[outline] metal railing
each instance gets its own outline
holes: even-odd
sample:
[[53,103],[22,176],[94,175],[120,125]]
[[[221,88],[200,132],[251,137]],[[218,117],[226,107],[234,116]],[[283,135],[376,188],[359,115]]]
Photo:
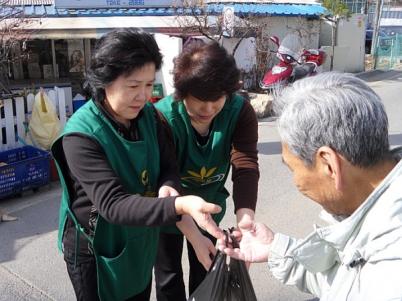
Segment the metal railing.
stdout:
[[402,69],[402,34],[396,34],[392,36],[380,37],[379,38],[378,44],[376,48],[376,69],[386,69],[384,70],[393,69]]

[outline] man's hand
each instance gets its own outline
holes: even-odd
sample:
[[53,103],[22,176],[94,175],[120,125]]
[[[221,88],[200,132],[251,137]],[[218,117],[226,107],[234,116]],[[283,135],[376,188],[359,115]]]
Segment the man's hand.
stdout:
[[[255,226],[254,217],[255,215],[254,210],[247,208],[241,208],[236,211],[237,226],[237,230],[241,233],[240,234],[242,237],[244,233],[249,232],[254,230]],[[246,262],[246,266],[248,270],[249,267],[251,262]],[[241,241],[241,237],[237,240]]]
[[239,244],[239,248],[232,249],[229,242],[229,247],[226,247],[226,243],[224,239],[218,239],[218,249],[219,249],[231,257],[248,262],[265,262],[268,260],[269,246],[271,244],[274,237],[274,233],[265,225],[261,223],[254,223],[253,228],[248,231],[244,231],[242,234],[239,230],[232,233],[236,240],[240,240]]
[[179,194],[176,189],[173,188],[169,186],[163,185],[165,186],[161,186],[158,192],[158,196],[159,198],[175,196],[179,196]]
[[175,203],[176,213],[180,215],[187,214],[191,216],[200,227],[209,233],[213,236],[218,239],[224,237],[223,231],[219,228],[213,220],[211,214],[215,214],[221,212],[221,207],[215,204],[206,202],[201,198],[193,195],[177,197]]

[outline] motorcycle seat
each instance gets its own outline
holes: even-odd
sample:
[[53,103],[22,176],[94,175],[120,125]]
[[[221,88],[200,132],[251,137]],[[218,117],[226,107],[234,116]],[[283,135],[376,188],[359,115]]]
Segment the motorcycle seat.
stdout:
[[315,69],[315,66],[316,65],[307,63],[302,65],[294,67],[292,77],[293,77],[293,81],[295,81],[302,78],[307,76],[313,73]]

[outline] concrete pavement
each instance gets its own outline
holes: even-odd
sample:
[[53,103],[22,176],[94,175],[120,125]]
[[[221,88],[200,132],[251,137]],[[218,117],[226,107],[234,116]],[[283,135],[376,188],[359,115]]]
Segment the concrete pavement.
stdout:
[[[29,192],[22,197],[0,200],[0,206],[19,219],[14,222],[0,223],[0,301],[33,300],[75,300],[74,294],[65,267],[61,254],[57,252],[56,243],[60,189],[58,182],[54,182],[42,188],[37,193]],[[274,231],[278,231],[298,237],[303,237],[311,231],[313,223],[320,223],[317,216],[320,208],[316,205],[299,194],[292,183],[291,174],[281,162],[281,149],[274,119],[267,118],[259,122],[259,156],[261,172],[259,195],[256,218],[272,227]],[[361,75],[382,97],[388,113],[390,122],[390,140],[392,145],[402,145],[402,100],[400,96],[402,89],[402,72],[377,72]],[[270,276],[266,264],[253,264],[249,270],[258,300],[287,300],[311,300],[312,296],[301,293],[296,288],[284,286]],[[227,212],[221,226],[226,228],[234,225],[235,221],[231,199],[229,198]],[[186,276],[187,272],[186,260],[183,260]],[[227,190],[231,191],[231,185],[229,181]],[[151,300],[155,300],[154,293]]]

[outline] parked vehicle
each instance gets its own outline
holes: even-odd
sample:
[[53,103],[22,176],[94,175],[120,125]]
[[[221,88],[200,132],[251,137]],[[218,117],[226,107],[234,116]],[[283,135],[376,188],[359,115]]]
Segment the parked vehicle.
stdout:
[[278,56],[280,62],[267,71],[260,83],[260,87],[265,90],[270,91],[293,82],[304,77],[311,76],[317,73],[318,69],[325,61],[325,52],[315,49],[302,49],[300,40],[298,43],[297,38],[292,37],[285,41],[286,37],[282,43],[280,44],[278,37],[274,36],[269,39],[279,48],[275,51],[277,58]]
[[157,102],[164,97],[163,90],[163,85],[159,83],[155,83],[153,87],[152,95],[149,101],[153,103],[155,103]]

